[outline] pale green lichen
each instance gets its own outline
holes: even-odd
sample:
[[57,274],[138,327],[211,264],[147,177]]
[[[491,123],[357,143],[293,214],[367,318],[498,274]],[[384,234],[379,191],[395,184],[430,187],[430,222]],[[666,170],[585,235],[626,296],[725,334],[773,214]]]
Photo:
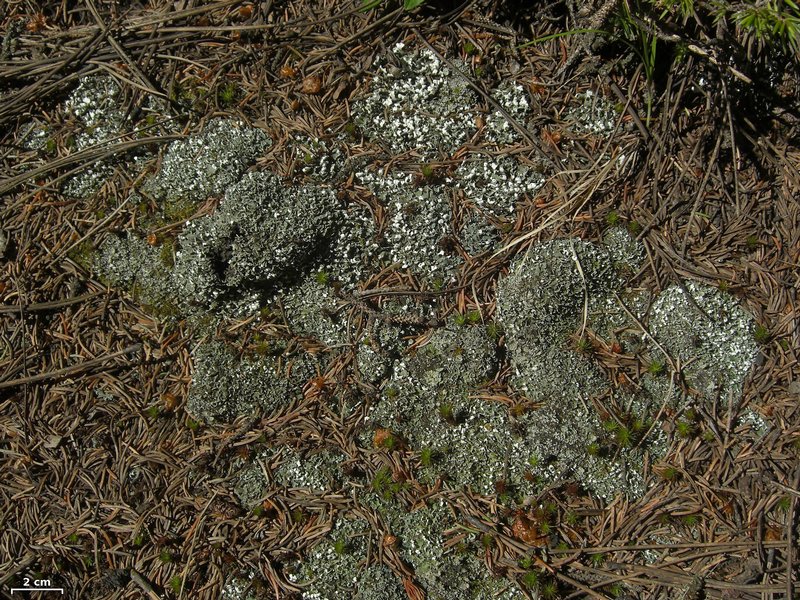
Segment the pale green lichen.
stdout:
[[646,322],[648,309],[652,301],[652,295],[647,289],[627,289],[619,291],[618,298],[612,295],[608,296],[594,296],[589,299],[587,325],[593,332],[609,342],[615,341],[626,341],[626,353],[635,354],[645,349],[646,344],[642,330],[630,317],[627,311],[629,311],[642,323]]
[[[684,288],[679,286],[670,286],[654,301],[650,323],[650,332],[675,359],[679,359],[686,365],[683,371],[687,383],[710,399],[717,397],[738,399],[741,395],[743,382],[759,350],[752,334],[754,323],[753,318],[742,309],[734,297],[709,286],[687,281]],[[653,348],[654,355],[658,356],[658,348]]]
[[412,268],[422,279],[429,280],[437,277],[449,280],[453,278],[457,265],[461,262],[456,252],[446,247],[445,241],[452,233],[450,204],[445,186],[428,186],[423,188],[404,188],[394,195],[388,207],[388,225],[385,235],[390,260],[399,264],[401,268]]
[[612,103],[605,97],[597,94],[591,90],[576,95],[576,100],[580,103],[567,112],[567,117],[571,122],[572,130],[578,133],[601,135],[609,133],[614,129],[618,116]]
[[278,461],[273,473],[274,481],[279,485],[290,488],[307,488],[314,492],[322,492],[338,488],[341,483],[342,475],[340,465],[347,458],[344,454],[335,450],[323,449],[313,452],[302,453],[290,447],[283,447],[276,452],[272,460]]
[[514,212],[516,202],[525,194],[534,194],[544,183],[544,177],[534,169],[521,164],[513,158],[504,156],[496,157],[475,154],[463,162],[456,171],[454,178],[447,181],[456,188],[462,190],[467,200],[483,211],[496,217],[509,216]]
[[[337,600],[353,596],[371,572],[365,566],[368,541],[372,535],[372,531],[366,520],[338,518],[329,534],[309,550],[304,561],[293,566],[288,576],[291,581],[303,587],[303,600]],[[382,574],[382,580],[387,587],[384,591],[391,596],[400,586],[400,582]]]
[[542,354],[549,348],[564,346],[566,337],[576,332],[581,326],[585,299],[594,296],[606,296],[619,285],[610,256],[605,250],[583,240],[555,240],[537,245],[513,264],[507,277],[500,281],[497,294],[498,317],[507,331],[507,344],[525,391],[530,387],[525,381],[526,361],[513,358],[531,354]]
[[445,548],[444,532],[454,524],[454,518],[444,501],[432,502],[410,512],[395,504],[383,505],[381,515],[392,534],[397,537],[397,548],[402,559],[413,568],[416,581],[421,585],[430,600],[489,600],[496,597],[505,600],[520,600],[525,597],[521,592],[504,581],[491,576],[484,565],[468,550],[459,552],[456,548]]
[[259,504],[268,488],[268,480],[263,471],[260,463],[256,462],[239,470],[234,488],[234,492],[240,502],[246,509],[251,510]]
[[172,143],[165,153],[159,172],[144,184],[143,191],[161,202],[180,201],[199,202],[211,196],[221,195],[227,187],[237,181],[245,170],[272,142],[262,130],[246,126],[243,122],[229,119],[215,118],[208,122],[202,132]]
[[352,600],[407,600],[408,596],[403,586],[398,578],[387,566],[381,564],[371,566],[364,569],[361,573],[358,580],[355,593]]
[[[431,336],[427,344],[418,349],[415,354],[406,363],[408,374],[407,380],[416,391],[436,397],[456,397],[490,378],[493,374],[497,364],[495,343],[488,337],[485,328],[478,326],[468,326],[464,327],[448,324],[436,330]],[[403,377],[398,377],[396,382],[401,382]]]
[[[662,399],[642,392],[633,397],[620,399],[620,403],[627,408],[631,421],[620,426],[613,421],[602,423],[593,407],[576,394],[563,394],[557,402],[549,402],[520,419],[527,429],[527,451],[534,460],[529,470],[545,482],[577,481],[602,498],[610,500],[621,492],[631,497],[639,497],[645,490],[642,469],[646,455],[661,456],[666,452],[666,439],[659,427],[652,431],[647,438],[643,439]],[[607,424],[615,424],[615,429],[604,429]]]
[[372,82],[370,94],[357,103],[354,109],[354,121],[367,136],[386,145],[394,155],[411,149],[431,156],[439,151],[449,153],[466,141],[474,130],[474,118],[470,112],[477,99],[468,86],[466,77],[441,61],[429,50],[410,51],[402,42],[393,47],[394,63],[380,56],[377,61],[377,74]]
[[292,138],[290,146],[294,160],[303,174],[316,181],[332,183],[339,179],[345,171],[346,160],[344,142],[342,138],[327,140],[299,135]]
[[289,289],[281,298],[281,304],[285,317],[293,332],[299,335],[314,337],[330,346],[341,344],[347,342],[347,319],[346,310],[340,310],[339,305],[340,301],[336,296],[333,289],[329,283],[321,283],[315,274]]
[[339,488],[342,480],[340,465],[347,457],[337,450],[323,449],[312,452],[304,452],[288,446],[280,446],[262,451],[254,462],[239,469],[234,490],[242,505],[249,509],[255,507],[274,485],[290,488],[305,488],[314,493],[321,493]]
[[329,189],[316,187],[284,188],[275,176],[269,173],[251,173],[226,191],[224,200],[213,214],[191,222],[179,237],[173,279],[184,302],[212,308],[233,297],[270,295],[295,282],[301,272],[310,270],[318,257],[320,248],[331,241],[341,220],[335,197]]
[[[130,116],[121,109],[123,88],[113,77],[100,75],[91,75],[80,79],[77,86],[63,104],[63,109],[70,117],[73,123],[71,134],[64,141],[69,150],[81,151],[111,145],[117,142],[119,136],[131,128]],[[113,157],[93,161],[65,183],[63,193],[70,197],[85,198],[97,192],[100,188],[114,173],[114,166],[123,163],[123,170],[134,171],[151,156],[142,147],[125,153],[112,152]],[[166,111],[166,105],[161,99],[146,95],[142,109],[160,113]],[[55,142],[51,136],[46,143],[53,152],[56,148]],[[53,134],[52,128],[46,127],[47,135]]]
[[109,284],[127,289],[137,302],[149,307],[158,316],[165,318],[173,317],[179,314],[172,287],[169,268],[161,258],[162,250],[148,244],[134,234],[129,233],[125,236],[111,235],[105,239],[96,252],[92,254],[89,266]]
[[383,323],[379,323],[373,326],[373,331],[357,345],[356,350],[357,367],[360,377],[371,384],[376,385],[388,379],[392,371],[395,362],[400,355],[404,346],[403,337],[403,328]]
[[471,211],[468,217],[462,225],[458,234],[458,238],[465,251],[471,256],[475,256],[493,249],[499,240],[499,235],[497,229],[489,223],[486,220],[481,214],[476,211]]
[[253,415],[257,409],[270,413],[294,398],[301,396],[303,387],[316,372],[313,359],[303,355],[296,357],[292,362],[292,368],[288,373],[284,370],[279,372],[275,361],[268,358],[251,359],[239,357],[219,342],[210,342],[199,346],[194,354],[195,365],[186,408],[187,412],[197,419],[206,422],[230,422],[241,415]]
[[250,569],[231,574],[227,577],[221,591],[221,600],[275,600],[274,593],[266,583],[260,579],[259,575],[253,570]]
[[[507,477],[521,484],[524,465],[518,457],[525,454],[513,436],[505,406],[469,396],[474,389],[491,378],[497,365],[495,342],[489,338],[484,327],[448,325],[434,332],[428,343],[411,356],[397,362],[393,376],[383,389],[381,400],[371,407],[366,419],[366,426],[388,428],[419,452],[425,449],[431,452],[431,462],[421,473],[422,479],[432,483],[440,476],[445,476],[453,487],[469,486],[483,494],[494,493],[494,483]],[[368,429],[362,436],[362,444],[371,445],[370,433]]]
[[639,269],[644,261],[645,251],[643,244],[630,234],[625,228],[619,227],[612,227],[603,234],[603,246],[609,252],[612,262],[617,270],[622,271],[634,272]]
[[[498,316],[506,330],[506,341],[513,371],[511,383],[534,400],[542,401],[542,407],[521,419],[528,429],[528,447],[538,458],[532,472],[549,481],[576,479],[600,496],[609,499],[621,490],[633,497],[644,492],[641,467],[646,453],[657,458],[666,452],[666,436],[649,421],[665,405],[681,411],[686,407],[677,388],[663,372],[666,358],[644,332],[645,323],[670,355],[685,364],[686,381],[709,398],[718,393],[741,395],[741,385],[757,350],[751,334],[752,320],[732,299],[712,288],[689,282],[685,286],[700,308],[695,307],[680,286],[669,287],[652,304],[652,314],[648,320],[649,293],[645,290],[623,290],[618,272],[636,270],[643,259],[642,248],[625,231],[610,231],[602,248],[577,240],[560,240],[537,245],[523,258],[518,260],[498,287]],[[600,422],[591,399],[609,390],[609,383],[589,358],[574,351],[569,340],[588,328],[602,336],[618,338],[628,352],[634,351],[652,364],[651,373],[643,375],[639,393],[616,400],[628,422]],[[650,432],[647,439],[640,438],[646,429]]]
[[[522,127],[526,126],[526,120],[530,113],[530,105],[527,94],[523,86],[516,82],[508,81],[502,83],[490,94],[513,120]],[[499,111],[495,110],[487,116],[485,137],[488,141],[503,145],[514,143],[521,140],[521,136],[505,116]]]
[[[599,496],[609,499],[621,491],[635,497],[643,493],[642,462],[647,449],[628,443],[630,434],[619,432],[628,439],[606,453],[596,451],[607,442],[603,428],[592,403],[592,398],[608,390],[609,383],[589,357],[575,351],[572,340],[595,324],[609,330],[609,323],[599,315],[622,286],[612,253],[605,248],[579,240],[558,240],[537,245],[525,256],[512,265],[509,275],[498,284],[497,304],[498,318],[504,325],[512,369],[512,385],[532,399],[542,403],[541,407],[519,419],[527,430],[527,450],[536,460],[531,471],[548,482],[578,480]],[[617,262],[630,259],[636,252],[624,252]],[[629,324],[626,313],[622,311],[621,323]]]

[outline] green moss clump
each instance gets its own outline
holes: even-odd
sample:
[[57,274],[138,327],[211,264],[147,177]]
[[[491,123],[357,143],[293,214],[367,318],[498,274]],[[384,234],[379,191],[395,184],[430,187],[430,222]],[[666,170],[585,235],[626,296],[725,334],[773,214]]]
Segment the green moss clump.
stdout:
[[85,240],[68,252],[68,257],[73,261],[86,270],[92,272],[94,264],[98,254],[92,242],[88,240]]
[[433,464],[434,458],[434,453],[433,449],[429,447],[426,447],[421,450],[419,459],[422,466],[426,468],[430,468]]
[[236,100],[238,88],[234,82],[228,82],[219,88],[218,97],[220,104],[224,107],[231,105]]
[[405,488],[404,484],[395,481],[392,475],[391,470],[387,467],[383,467],[374,474],[371,483],[371,488],[382,500],[387,501],[394,499]]
[[763,345],[768,343],[771,339],[771,335],[768,328],[760,324],[756,324],[753,334],[753,339],[759,344]]
[[175,595],[177,595],[180,593],[182,586],[182,578],[178,575],[171,577],[169,585]]
[[164,202],[163,209],[163,213],[165,224],[179,223],[187,221],[198,209],[199,203],[190,200],[184,197],[171,197]]
[[174,252],[175,254],[174,241],[168,238],[163,241],[159,251],[159,258],[162,265],[166,268],[172,268],[174,265]]
[[663,375],[666,371],[666,365],[663,361],[658,359],[654,359],[648,364],[647,369],[648,373],[654,376],[659,376]]

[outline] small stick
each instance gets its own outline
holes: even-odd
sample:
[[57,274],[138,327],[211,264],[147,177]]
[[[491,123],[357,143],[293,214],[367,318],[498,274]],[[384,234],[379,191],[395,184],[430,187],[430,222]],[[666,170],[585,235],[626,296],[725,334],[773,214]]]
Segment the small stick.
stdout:
[[614,292],[614,297],[623,309],[626,314],[631,318],[647,337],[653,341],[656,346],[664,355],[670,366],[675,373],[679,373],[680,370],[676,363],[671,356],[666,350],[647,329],[642,323],[628,308],[624,303],[618,294]]
[[[192,539],[188,555],[193,557],[193,553],[197,539],[197,534],[203,524],[204,516],[209,507],[218,495],[218,491],[215,491],[198,516],[193,527]],[[184,589],[186,581],[192,561],[188,561],[181,575],[181,584],[178,596],[179,599],[184,598]],[[276,598],[277,596],[277,589],[276,591]]]
[[582,281],[584,301],[583,308],[583,317],[580,336],[582,338],[584,336],[588,318],[588,289],[585,276],[578,256],[575,247],[573,239],[570,239],[570,247],[572,254],[573,261],[575,262],[577,269]]
[[151,600],[162,600],[158,594],[155,591],[152,586],[139,572],[132,568],[130,570],[130,574],[131,580],[139,586]]
[[[788,515],[787,516],[787,536],[786,559],[786,569],[787,579],[786,584],[787,598],[794,598],[794,593],[793,577],[794,571],[794,556],[796,551],[793,542],[793,534],[795,518],[798,505],[798,500],[796,495],[791,501]],[[796,489],[800,484],[800,465],[795,469],[795,475],[793,485]],[[793,489],[793,494],[798,494]]]
[[[142,347],[142,343],[136,343],[120,351],[83,362],[79,364],[49,372],[2,382],[0,382],[0,390],[15,387],[22,385],[36,383],[71,375],[75,375],[99,366],[112,359],[139,351]],[[115,367],[124,365],[113,365]]]
[[100,295],[105,292],[93,292],[95,293],[86,294],[79,296],[71,297],[59,300],[45,302],[27,305],[10,305],[0,306],[0,314],[26,313],[33,312],[47,311],[83,302]]

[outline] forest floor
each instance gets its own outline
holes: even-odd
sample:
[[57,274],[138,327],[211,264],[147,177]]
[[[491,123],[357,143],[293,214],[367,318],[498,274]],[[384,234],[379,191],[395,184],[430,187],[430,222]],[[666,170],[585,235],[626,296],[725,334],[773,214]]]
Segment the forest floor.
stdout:
[[[640,19],[619,26],[619,2],[573,13],[570,2],[429,2],[408,11],[394,3],[288,2],[172,2],[121,9],[116,3],[21,2],[2,8],[0,144],[0,596],[20,587],[61,588],[73,598],[786,598],[797,597],[800,476],[800,269],[800,165],[797,62],[759,55],[749,62],[720,59],[709,39],[658,38]],[[274,173],[292,208],[275,223],[234,212],[234,189],[245,171]],[[161,259],[164,273],[183,272],[191,291],[164,305],[136,277]],[[352,231],[357,275],[321,260],[319,241]],[[626,325],[604,329],[590,314],[599,289]],[[211,225],[217,208],[235,224],[223,256]],[[609,284],[602,263],[616,252],[639,256]],[[694,306],[679,340],[667,333],[683,297]],[[187,200],[147,184],[169,167]],[[247,280],[247,261],[278,270],[281,283]],[[616,30],[619,36],[594,48],[588,34],[560,35],[579,28]],[[198,154],[173,164],[166,151],[181,139]],[[553,373],[545,386],[527,369],[544,355]],[[236,255],[262,231],[279,233],[248,256]],[[334,202],[344,221],[325,222],[323,203]],[[261,142],[228,148],[236,130]],[[244,265],[237,284],[217,263]],[[190,294],[197,291],[226,295],[226,306]],[[546,337],[540,326],[566,328],[566,339]],[[418,423],[450,440],[436,448]],[[539,308],[514,301],[553,293]],[[215,284],[201,287],[203,259]],[[109,239],[124,245],[110,262]],[[279,375],[251,374],[269,363]],[[285,390],[278,404],[263,388]],[[202,136],[218,120],[219,138]],[[191,243],[200,263],[186,263]],[[40,590],[29,597],[64,597]]]

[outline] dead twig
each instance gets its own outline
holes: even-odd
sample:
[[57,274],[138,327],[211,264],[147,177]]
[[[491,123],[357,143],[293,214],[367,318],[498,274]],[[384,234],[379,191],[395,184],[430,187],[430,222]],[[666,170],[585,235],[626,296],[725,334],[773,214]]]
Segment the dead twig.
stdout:
[[0,306],[0,314],[16,314],[38,312],[44,312],[53,310],[76,304],[80,304],[98,296],[103,295],[104,292],[95,292],[89,294],[57,300],[27,305],[10,305]]
[[131,569],[130,574],[131,580],[139,586],[147,595],[152,600],[161,600],[161,597],[156,592],[150,582],[146,579],[135,569]]
[[[43,382],[69,376],[80,374],[105,364],[109,361],[119,357],[137,352],[142,349],[142,343],[137,343],[117,352],[104,356],[89,360],[79,364],[54,371],[16,379],[9,381],[0,382],[0,390],[12,388],[23,385]],[[107,367],[113,369],[121,367],[125,365],[113,365]]]

